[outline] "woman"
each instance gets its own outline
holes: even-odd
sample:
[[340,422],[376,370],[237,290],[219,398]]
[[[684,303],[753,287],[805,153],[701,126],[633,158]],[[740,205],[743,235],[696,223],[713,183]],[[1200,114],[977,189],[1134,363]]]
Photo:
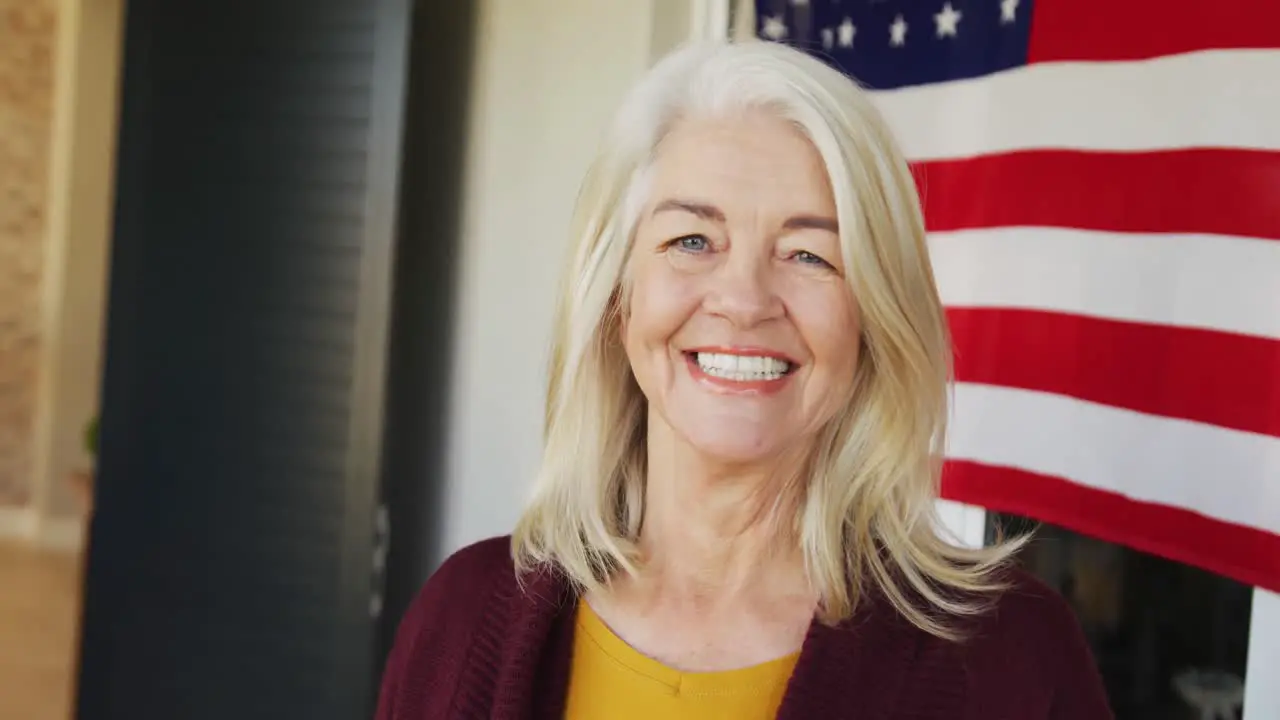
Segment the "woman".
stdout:
[[385,673],[378,716],[382,720],[438,718],[983,718],[1089,720],[1110,717],[1099,678],[1072,614],[1060,598],[1007,565],[1018,544],[966,550],[942,540],[933,517],[949,375],[949,339],[930,269],[918,199],[905,161],[866,96],[836,70],[781,44],[753,43],[685,47],[655,66],[627,98],[584,185],[558,318],[546,411],[545,453],[532,501],[512,537],[484,541],[455,554],[432,577],[403,621]]

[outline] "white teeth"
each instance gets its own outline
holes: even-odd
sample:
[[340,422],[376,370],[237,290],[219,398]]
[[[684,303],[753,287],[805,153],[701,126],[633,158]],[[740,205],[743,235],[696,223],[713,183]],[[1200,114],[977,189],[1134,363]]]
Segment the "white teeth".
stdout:
[[790,363],[773,357],[757,356],[746,356],[715,353],[696,353],[696,360],[701,370],[709,375],[735,381],[775,380],[782,377],[790,368]]

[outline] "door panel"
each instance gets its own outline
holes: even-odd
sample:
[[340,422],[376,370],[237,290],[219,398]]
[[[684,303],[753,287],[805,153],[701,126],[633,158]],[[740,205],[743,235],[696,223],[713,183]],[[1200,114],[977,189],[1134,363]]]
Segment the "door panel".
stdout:
[[410,4],[409,0],[236,0],[204,4],[132,0],[128,8],[96,508],[90,532],[78,707],[80,718],[364,718],[373,694],[377,628],[370,612],[374,519],[379,493],[380,453]]

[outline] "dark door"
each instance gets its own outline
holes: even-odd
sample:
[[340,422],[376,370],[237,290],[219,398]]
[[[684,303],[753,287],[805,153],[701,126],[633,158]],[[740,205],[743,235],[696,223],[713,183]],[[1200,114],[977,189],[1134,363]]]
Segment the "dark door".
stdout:
[[410,31],[411,49],[401,173],[402,194],[396,262],[382,466],[385,508],[386,555],[380,636],[375,658],[379,673],[402,615],[424,581],[443,558],[440,548],[449,398],[452,375],[452,336],[467,329],[454,327],[457,254],[462,232],[463,180],[475,37],[475,0],[418,1]]
[[89,720],[367,718],[376,680],[379,576],[375,555],[400,168],[412,0],[130,0],[127,14],[116,215],[111,267],[96,513],[91,525],[77,716]]

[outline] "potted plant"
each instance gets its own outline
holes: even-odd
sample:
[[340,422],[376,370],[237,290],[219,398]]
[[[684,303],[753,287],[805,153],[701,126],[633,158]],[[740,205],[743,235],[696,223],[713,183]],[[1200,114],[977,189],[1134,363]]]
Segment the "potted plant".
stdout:
[[83,447],[90,460],[88,469],[75,470],[71,474],[71,486],[82,511],[87,515],[92,509],[94,493],[94,483],[98,450],[99,418],[95,415],[86,425],[83,431],[82,439]]

